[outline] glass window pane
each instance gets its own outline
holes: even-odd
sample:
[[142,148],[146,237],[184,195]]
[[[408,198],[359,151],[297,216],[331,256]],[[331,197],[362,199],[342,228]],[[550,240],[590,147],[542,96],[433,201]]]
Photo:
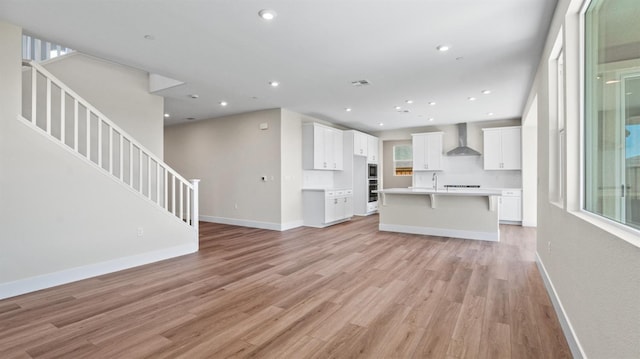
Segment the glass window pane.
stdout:
[[589,6],[585,15],[585,150],[585,209],[611,219],[640,229],[640,200],[638,196],[640,159],[640,51],[640,20],[640,0],[593,0]]

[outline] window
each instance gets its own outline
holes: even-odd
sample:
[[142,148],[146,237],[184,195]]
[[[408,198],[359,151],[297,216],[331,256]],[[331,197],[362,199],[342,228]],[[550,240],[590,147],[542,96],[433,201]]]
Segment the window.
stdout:
[[584,206],[586,210],[640,230],[640,55],[638,51],[640,44],[640,0],[592,0],[585,13],[585,120]]
[[564,184],[565,134],[564,126],[565,112],[565,85],[564,68],[563,31],[561,27],[549,59],[549,147],[549,200],[553,203],[559,206],[564,206],[564,193],[563,188]]
[[407,144],[405,145],[395,145],[393,148],[394,176],[412,176],[413,168],[412,149],[412,145]]

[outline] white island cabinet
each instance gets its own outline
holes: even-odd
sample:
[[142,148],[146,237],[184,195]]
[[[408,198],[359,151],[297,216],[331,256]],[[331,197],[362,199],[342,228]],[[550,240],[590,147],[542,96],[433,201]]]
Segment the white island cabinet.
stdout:
[[305,226],[320,228],[339,223],[347,220],[353,217],[353,189],[303,189],[303,220]]
[[316,123],[305,123],[303,126],[303,168],[307,170],[343,170],[343,131]]
[[489,128],[482,129],[483,133],[484,143],[483,147],[484,167],[485,170],[519,170],[522,168],[521,161],[521,126],[515,126],[513,127]]
[[492,241],[499,241],[500,235],[498,219],[500,190],[476,189],[450,192],[440,189],[436,190],[426,189],[394,188],[377,191],[381,196],[381,202],[379,208],[379,230],[396,232]]
[[500,210],[499,215],[500,223],[511,224],[520,224],[522,221],[522,189],[503,189],[502,194],[500,198]]
[[413,171],[437,171],[442,170],[443,156],[443,132],[434,132],[428,133],[412,134],[413,162]]

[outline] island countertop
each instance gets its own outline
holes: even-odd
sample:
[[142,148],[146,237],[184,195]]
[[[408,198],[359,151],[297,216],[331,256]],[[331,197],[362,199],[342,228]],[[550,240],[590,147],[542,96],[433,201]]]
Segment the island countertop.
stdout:
[[439,195],[462,196],[500,196],[503,192],[498,189],[467,188],[461,189],[450,189],[440,188],[436,189],[428,188],[392,188],[379,190],[376,192],[383,194],[398,194],[421,195]]

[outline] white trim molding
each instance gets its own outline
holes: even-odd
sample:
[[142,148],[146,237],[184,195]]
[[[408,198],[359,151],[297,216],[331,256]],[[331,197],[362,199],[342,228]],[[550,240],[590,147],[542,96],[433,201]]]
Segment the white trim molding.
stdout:
[[382,224],[379,224],[379,231],[384,231],[404,233],[428,235],[446,237],[469,239],[491,241],[499,241],[500,233],[490,232],[468,231],[464,230],[444,229],[440,228],[424,227],[400,225]]
[[93,264],[71,268],[56,272],[36,276],[0,284],[0,299],[8,298],[64,284],[115,272],[139,266],[197,252],[199,243],[195,242],[140,254],[115,259]]
[[580,359],[587,358],[570,321],[560,299],[557,294],[557,293],[542,261],[537,252],[536,253],[536,263],[540,272],[546,289],[551,300],[564,334],[567,341],[573,357],[576,359]]
[[279,231],[284,231],[302,226],[304,222],[300,221],[295,221],[284,223],[265,222],[241,219],[223,217],[202,215],[199,217],[200,221],[232,225],[247,227]]

